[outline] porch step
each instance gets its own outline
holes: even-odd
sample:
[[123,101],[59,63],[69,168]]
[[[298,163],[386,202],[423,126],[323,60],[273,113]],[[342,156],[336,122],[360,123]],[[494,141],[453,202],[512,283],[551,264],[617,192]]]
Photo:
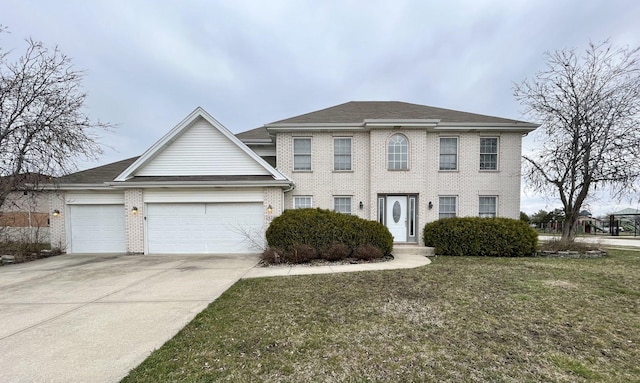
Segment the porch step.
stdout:
[[430,257],[435,255],[434,248],[430,247],[411,245],[402,245],[394,244],[392,252],[393,255],[421,255],[426,257]]

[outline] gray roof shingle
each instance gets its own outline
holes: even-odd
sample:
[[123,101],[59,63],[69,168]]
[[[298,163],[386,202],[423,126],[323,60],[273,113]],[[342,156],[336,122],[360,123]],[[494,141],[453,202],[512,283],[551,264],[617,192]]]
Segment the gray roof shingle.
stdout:
[[366,119],[439,119],[443,123],[489,123],[530,124],[526,122],[490,116],[428,106],[395,101],[352,101],[346,103],[267,124],[267,126],[283,124],[347,123],[361,123]]
[[244,142],[253,141],[272,141],[271,137],[270,137],[266,127],[263,126],[258,128],[243,132],[236,134],[237,138]]
[[97,184],[112,181],[129,166],[140,157],[133,157],[128,159],[81,171],[64,176],[57,179],[56,182],[60,184]]

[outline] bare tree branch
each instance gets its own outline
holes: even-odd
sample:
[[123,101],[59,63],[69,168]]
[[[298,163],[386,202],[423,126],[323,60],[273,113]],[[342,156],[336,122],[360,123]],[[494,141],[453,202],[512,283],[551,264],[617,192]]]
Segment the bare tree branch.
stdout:
[[562,202],[566,219],[563,229],[563,239],[573,239],[580,209],[593,188],[599,185],[608,186],[616,197],[635,189],[640,172],[640,48],[631,49],[612,45],[608,40],[597,44],[591,43],[581,55],[572,49],[544,53],[547,60],[546,69],[537,73],[533,79],[524,81],[514,86],[514,95],[526,108],[526,114],[531,118],[540,122],[544,133],[544,144],[532,154],[525,157],[525,175],[530,185],[536,190],[557,195]]
[[[82,89],[83,72],[74,69],[70,58],[65,55],[56,47],[51,50],[46,48],[42,43],[29,38],[25,52],[10,62],[13,52],[0,49],[0,207],[10,192],[20,185],[21,175],[32,174],[61,175],[76,170],[76,160],[96,158],[103,151],[97,140],[97,131],[111,128],[111,124],[92,121],[83,109],[86,96]],[[4,29],[0,25],[0,33]]]

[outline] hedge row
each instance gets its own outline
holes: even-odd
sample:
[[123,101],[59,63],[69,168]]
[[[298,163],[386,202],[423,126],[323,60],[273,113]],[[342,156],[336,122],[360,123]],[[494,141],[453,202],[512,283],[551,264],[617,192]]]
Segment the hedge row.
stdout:
[[525,256],[535,256],[538,236],[536,231],[523,221],[505,218],[454,217],[439,220],[426,224],[423,231],[423,238],[426,246],[435,248],[435,253],[442,255],[477,256],[520,257]]
[[266,237],[269,248],[279,252],[278,256],[284,255],[290,258],[302,258],[297,263],[308,261],[315,258],[328,258],[345,259],[345,254],[365,257],[362,253],[367,245],[368,249],[377,248],[383,256],[391,254],[393,243],[393,237],[385,226],[375,221],[366,220],[355,216],[338,213],[330,210],[318,209],[295,209],[287,210],[273,220],[266,232]]

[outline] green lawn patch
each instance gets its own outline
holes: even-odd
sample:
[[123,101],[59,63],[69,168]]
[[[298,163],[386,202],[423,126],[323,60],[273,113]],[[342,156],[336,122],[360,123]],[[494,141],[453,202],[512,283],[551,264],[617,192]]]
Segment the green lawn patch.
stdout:
[[436,257],[431,265],[417,269],[241,280],[202,312],[174,338],[156,351],[127,377],[124,382],[409,382],[417,381],[458,382],[607,382],[640,381],[640,252],[611,251],[608,257],[588,259]]

